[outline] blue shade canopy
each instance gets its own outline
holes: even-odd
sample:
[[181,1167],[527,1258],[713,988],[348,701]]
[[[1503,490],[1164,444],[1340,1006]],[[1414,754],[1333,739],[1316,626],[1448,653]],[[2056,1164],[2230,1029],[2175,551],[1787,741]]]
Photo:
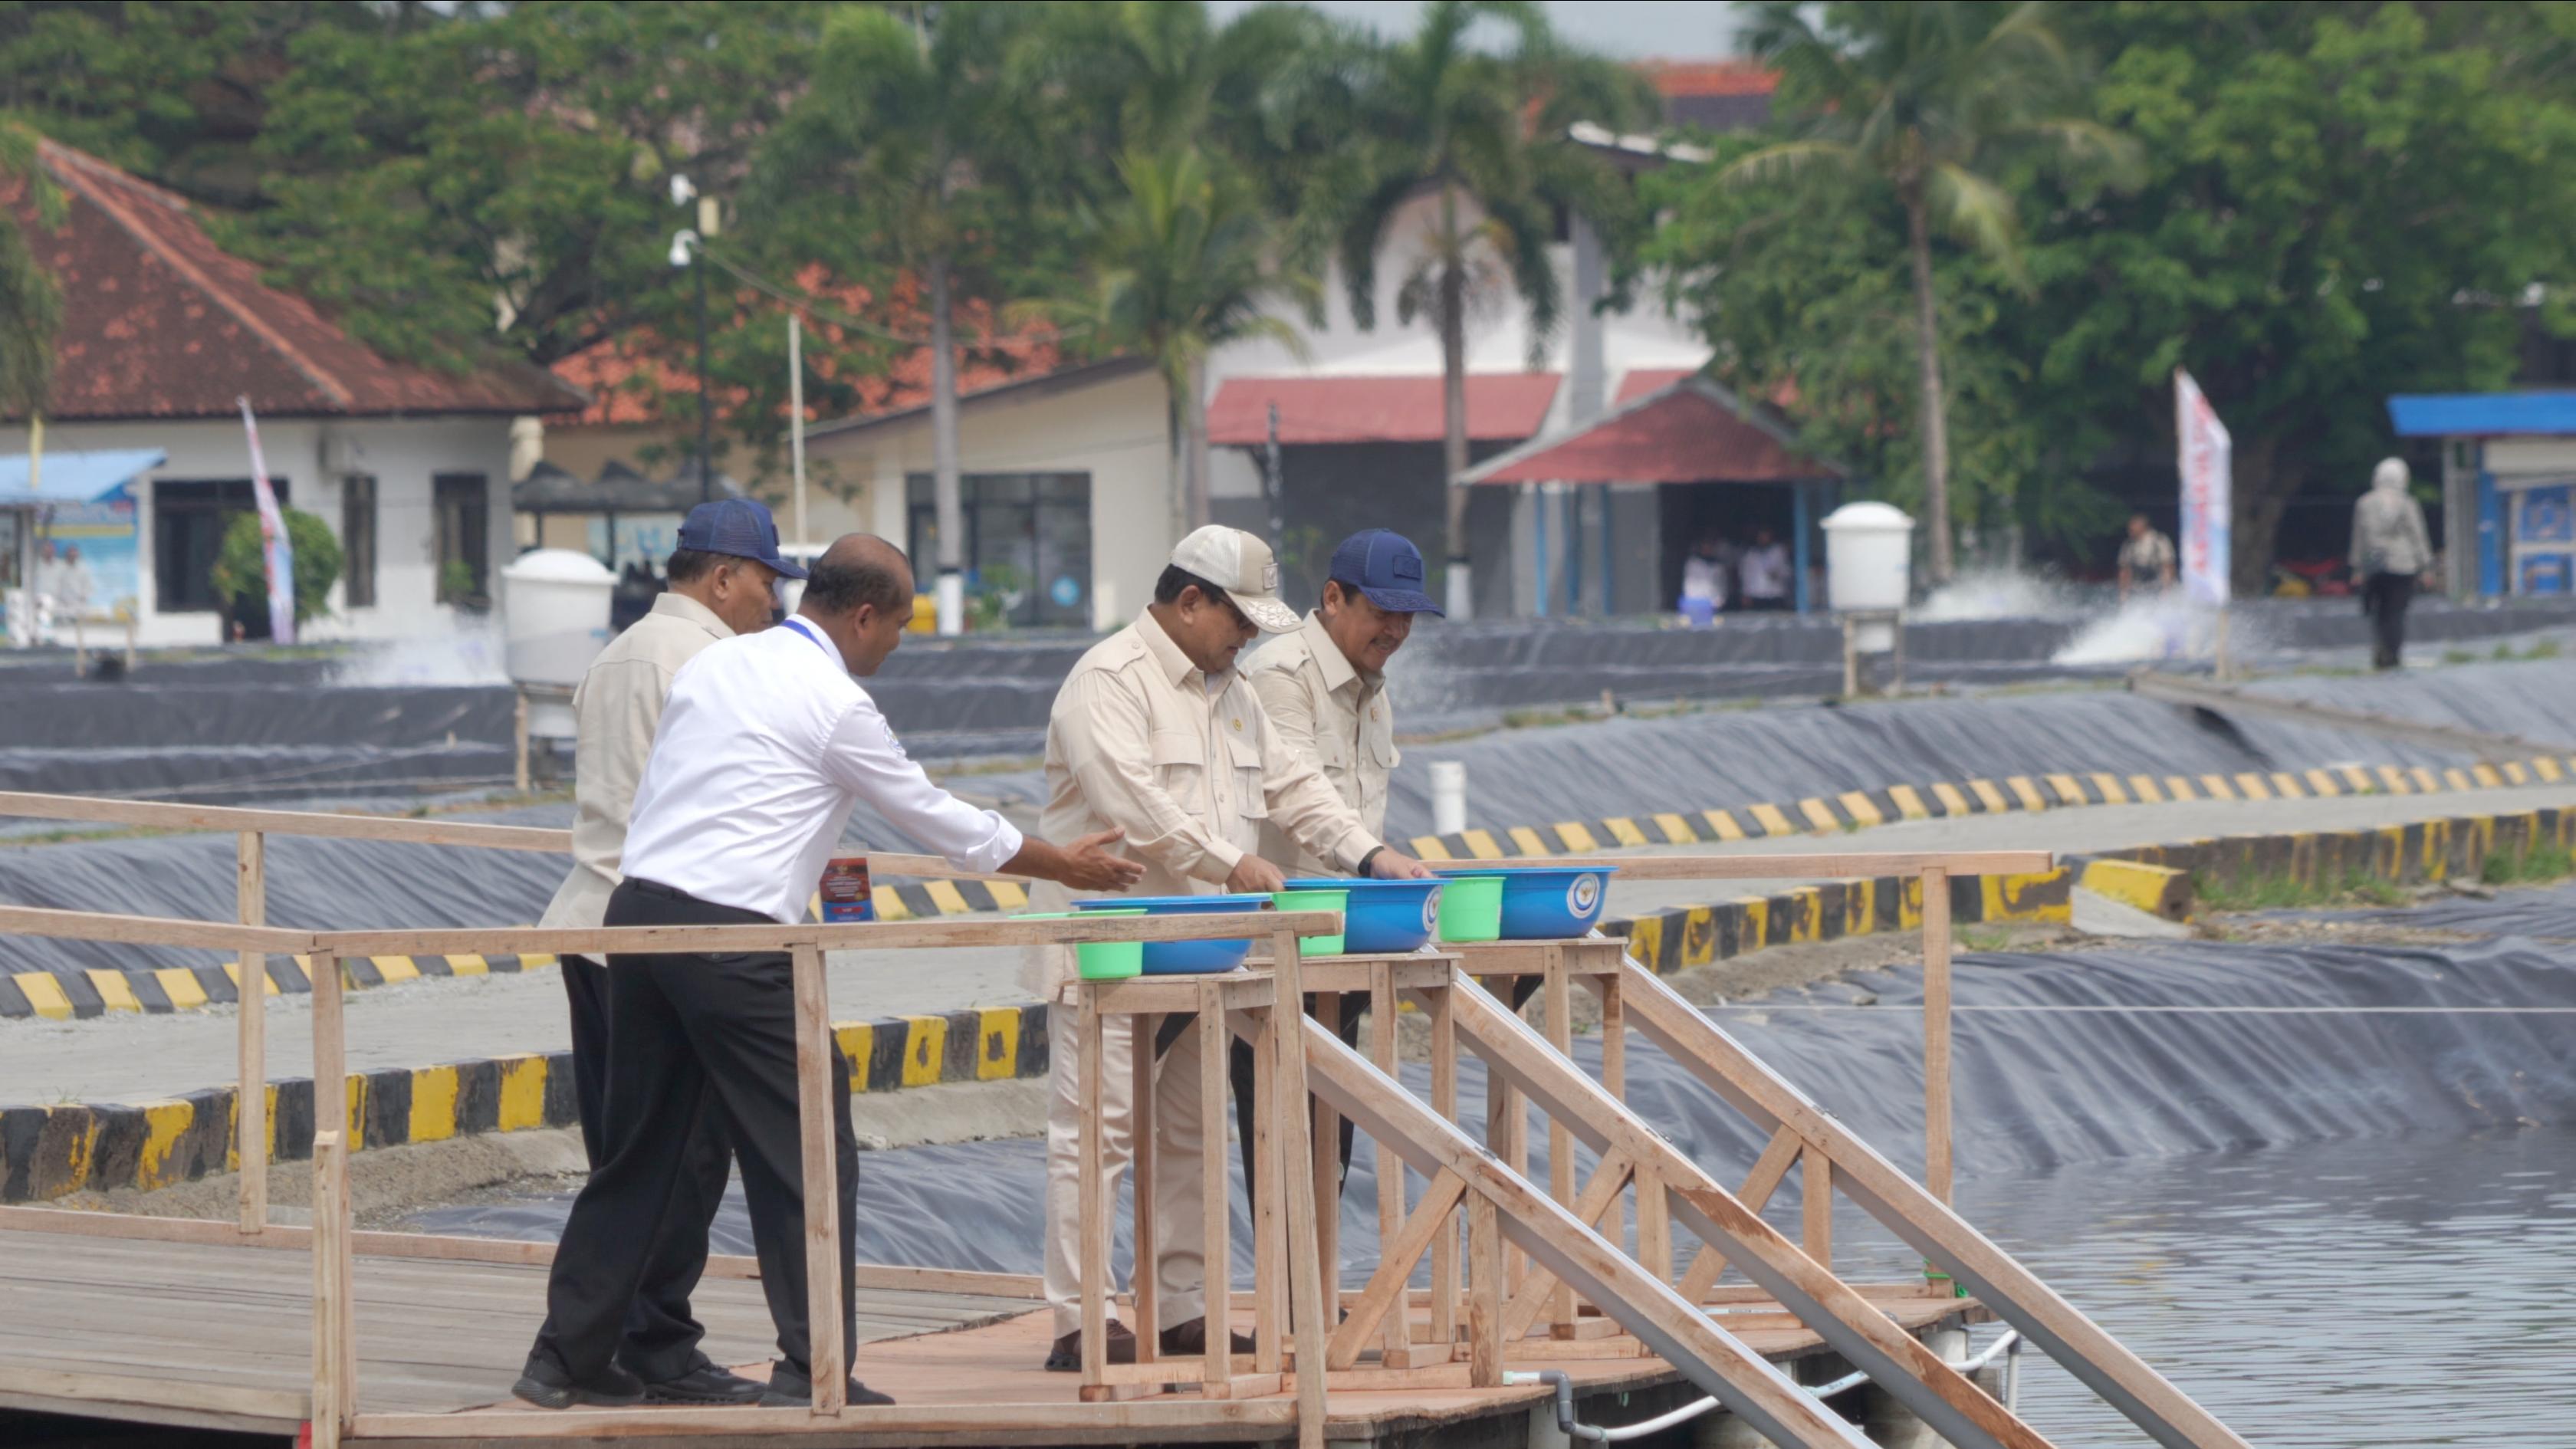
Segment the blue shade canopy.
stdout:
[[0,504],[57,503],[84,503],[94,501],[166,461],[167,452],[157,449],[44,452],[35,488],[30,489],[30,458],[25,454],[0,456]]
[[2405,437],[2523,435],[2576,435],[2576,391],[2549,391],[2472,394],[2394,395],[2386,403],[2397,435]]

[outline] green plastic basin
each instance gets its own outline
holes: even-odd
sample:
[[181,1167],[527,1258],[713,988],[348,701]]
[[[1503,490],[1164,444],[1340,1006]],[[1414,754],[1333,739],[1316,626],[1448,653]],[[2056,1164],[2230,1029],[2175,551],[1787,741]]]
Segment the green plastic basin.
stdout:
[[[1303,889],[1272,892],[1274,909],[1282,912],[1303,910],[1342,913],[1347,910],[1349,893],[1346,889]],[[1344,933],[1323,937],[1301,937],[1299,947],[1300,956],[1342,955],[1346,946]]]
[[[1078,945],[1076,949],[1079,976],[1085,980],[1116,980],[1141,975],[1144,943],[1131,941]],[[1148,914],[1143,908],[1097,910],[1081,912],[1025,913],[1011,918],[1017,920],[1086,919],[1107,916],[1142,916]]]
[[1494,941],[1499,938],[1504,877],[1497,875],[1444,874],[1438,918],[1439,937],[1445,943]]

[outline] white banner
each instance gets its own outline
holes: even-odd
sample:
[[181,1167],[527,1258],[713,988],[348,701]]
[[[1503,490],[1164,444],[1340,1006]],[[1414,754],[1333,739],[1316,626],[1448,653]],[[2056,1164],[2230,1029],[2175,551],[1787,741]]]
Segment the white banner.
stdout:
[[2231,519],[2231,436],[2188,371],[2177,368],[2174,375],[2181,498],[2180,572],[2187,598],[2210,605],[2225,605],[2230,599]]
[[265,467],[253,412],[246,395],[237,399],[245,426],[252,468],[254,492],[263,540],[263,551],[273,643],[289,644],[295,643],[295,613],[293,596],[292,557],[290,538]]

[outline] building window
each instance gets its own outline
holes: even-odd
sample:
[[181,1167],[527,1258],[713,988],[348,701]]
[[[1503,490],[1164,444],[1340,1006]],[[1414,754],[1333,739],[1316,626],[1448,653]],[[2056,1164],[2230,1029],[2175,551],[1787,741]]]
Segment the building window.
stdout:
[[438,566],[436,597],[439,603],[481,606],[489,601],[489,483],[483,474],[440,474],[433,477],[436,558]]
[[[970,592],[993,599],[1001,618],[1012,625],[1088,627],[1091,621],[1090,477],[1086,472],[1021,474],[968,474],[960,479],[966,540],[963,552]],[[937,524],[933,475],[920,473],[907,476],[909,524],[908,551],[923,584],[936,577]]]
[[376,590],[377,540],[377,479],[369,475],[349,475],[342,479],[342,543],[345,605],[350,608],[371,607],[377,603]]
[[[152,547],[157,611],[164,613],[217,612],[229,608],[230,601],[216,599],[210,576],[225,533],[236,515],[257,510],[255,492],[250,478],[217,480],[160,480],[153,487]],[[289,480],[270,479],[281,511],[290,506]]]

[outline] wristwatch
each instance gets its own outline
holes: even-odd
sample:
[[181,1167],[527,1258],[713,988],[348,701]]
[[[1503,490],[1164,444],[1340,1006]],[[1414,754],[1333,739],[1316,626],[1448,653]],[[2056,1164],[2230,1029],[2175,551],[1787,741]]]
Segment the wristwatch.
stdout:
[[1371,863],[1375,857],[1384,851],[1386,847],[1382,845],[1373,848],[1362,856],[1355,867],[1355,875],[1365,878],[1369,876]]

